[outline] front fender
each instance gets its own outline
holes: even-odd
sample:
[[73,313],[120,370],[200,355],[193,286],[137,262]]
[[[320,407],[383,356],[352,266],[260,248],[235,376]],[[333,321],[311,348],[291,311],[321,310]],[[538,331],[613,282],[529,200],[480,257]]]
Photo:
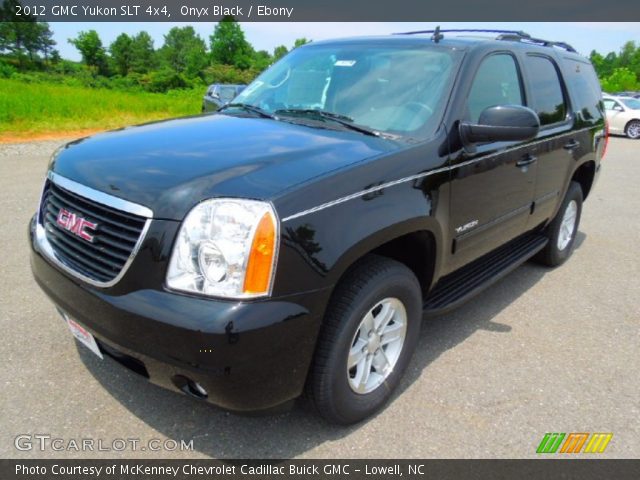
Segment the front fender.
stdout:
[[302,291],[321,289],[334,286],[349,267],[360,258],[384,244],[409,233],[426,231],[430,233],[435,243],[434,273],[439,271],[445,238],[449,193],[448,184],[449,172],[445,170],[439,173],[427,174],[422,178],[409,180],[366,194],[328,205],[304,215],[283,221],[282,228],[281,250],[276,277],[274,295],[284,295]]

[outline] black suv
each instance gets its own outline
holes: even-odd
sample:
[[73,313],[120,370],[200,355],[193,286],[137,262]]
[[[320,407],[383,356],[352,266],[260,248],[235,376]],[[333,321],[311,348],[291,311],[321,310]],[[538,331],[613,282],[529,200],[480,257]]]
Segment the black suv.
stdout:
[[532,257],[549,266],[561,265],[572,253],[583,205],[597,178],[607,139],[600,88],[591,64],[566,44],[535,39],[521,32],[495,32],[485,38],[460,36],[443,30],[313,43],[293,51],[250,84],[233,102],[214,114],[155,123],[81,139],[62,147],[51,159],[38,211],[31,224],[32,268],[38,283],[55,304],[76,337],[100,356],[109,356],[153,382],[236,411],[267,410],[289,404],[304,391],[326,419],[343,424],[359,421],[381,408],[396,388],[417,344],[422,318],[450,310]]

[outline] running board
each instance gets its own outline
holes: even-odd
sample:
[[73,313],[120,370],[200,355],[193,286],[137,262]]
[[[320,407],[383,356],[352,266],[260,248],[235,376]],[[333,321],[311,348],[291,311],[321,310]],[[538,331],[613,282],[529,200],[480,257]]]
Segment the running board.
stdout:
[[548,242],[548,238],[539,234],[529,234],[515,239],[441,279],[427,297],[423,307],[425,315],[431,316],[444,313],[455,308],[479,293],[489,286],[509,273],[543,249]]

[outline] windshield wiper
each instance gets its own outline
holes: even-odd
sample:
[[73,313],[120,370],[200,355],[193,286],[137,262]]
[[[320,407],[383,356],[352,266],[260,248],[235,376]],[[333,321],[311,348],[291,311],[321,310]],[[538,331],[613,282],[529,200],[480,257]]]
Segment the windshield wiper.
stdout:
[[381,133],[373,129],[353,123],[353,119],[345,115],[327,111],[312,109],[292,109],[282,109],[274,111],[276,115],[311,115],[335,122],[352,130],[368,135],[380,137]]
[[277,120],[276,116],[259,107],[250,104],[244,103],[230,103],[225,105],[218,109],[218,113],[219,112],[223,111],[229,108],[237,108],[242,109],[249,112],[254,113],[264,118],[276,119]]

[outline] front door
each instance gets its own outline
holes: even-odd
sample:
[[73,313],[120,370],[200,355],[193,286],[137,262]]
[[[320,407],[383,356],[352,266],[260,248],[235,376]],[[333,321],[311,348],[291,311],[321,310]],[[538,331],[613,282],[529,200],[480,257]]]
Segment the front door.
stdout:
[[[465,148],[452,162],[450,221],[451,254],[447,270],[452,271],[507,242],[517,236],[525,230],[532,203],[537,169],[536,159],[531,153],[527,142],[497,142],[475,145],[475,152]],[[500,52],[485,57],[477,70],[468,94],[466,109],[461,115],[461,120],[478,121],[481,112],[486,108],[498,105],[524,105],[524,97],[518,61],[512,54]]]

